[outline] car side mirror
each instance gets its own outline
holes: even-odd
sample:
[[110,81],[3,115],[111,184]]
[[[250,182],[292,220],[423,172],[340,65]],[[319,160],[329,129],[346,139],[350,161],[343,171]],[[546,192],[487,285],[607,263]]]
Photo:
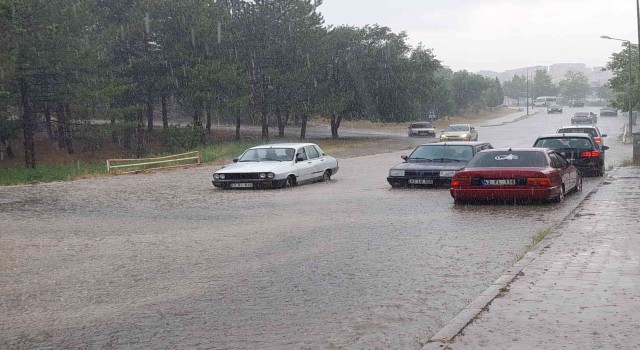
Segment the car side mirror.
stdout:
[[406,161],[408,158],[408,156],[406,155],[402,155],[401,158]]
[[605,134],[602,134],[601,137],[606,137],[609,135]]
[[304,160],[301,155],[296,155],[296,162],[299,162],[304,161]]
[[233,161],[235,163],[236,163],[240,160],[238,158],[234,158]]
[[601,149],[604,150],[608,150],[609,148],[609,146],[602,146]]

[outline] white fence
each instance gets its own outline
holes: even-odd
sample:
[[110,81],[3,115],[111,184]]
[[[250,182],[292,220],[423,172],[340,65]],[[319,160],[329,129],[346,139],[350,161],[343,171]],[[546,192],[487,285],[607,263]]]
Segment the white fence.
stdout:
[[[110,159],[106,160],[107,170],[107,174],[122,174],[138,172],[143,170],[162,169],[199,165],[201,164],[200,151],[194,151],[180,154],[161,157],[151,158],[125,159]],[[117,171],[120,169],[128,169],[125,171]]]

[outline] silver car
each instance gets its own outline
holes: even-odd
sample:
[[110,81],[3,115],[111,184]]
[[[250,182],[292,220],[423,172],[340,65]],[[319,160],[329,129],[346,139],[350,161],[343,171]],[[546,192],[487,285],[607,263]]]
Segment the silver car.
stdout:
[[312,143],[285,143],[258,146],[247,149],[239,158],[234,159],[232,164],[226,165],[214,173],[212,182],[215,187],[224,188],[237,188],[252,189],[290,187],[300,184],[318,181],[328,181],[339,169],[338,162],[335,158],[328,155],[317,145]]
[[473,126],[469,124],[454,124],[446,127],[441,133],[439,138],[441,142],[452,141],[478,141],[478,134],[477,129]]

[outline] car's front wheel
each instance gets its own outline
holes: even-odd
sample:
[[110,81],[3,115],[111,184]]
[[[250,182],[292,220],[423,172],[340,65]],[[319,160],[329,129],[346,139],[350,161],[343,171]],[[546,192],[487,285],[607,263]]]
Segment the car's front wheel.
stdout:
[[326,182],[330,181],[331,177],[331,171],[329,170],[325,170],[322,176],[321,182]]
[[296,180],[294,175],[289,175],[286,179],[284,183],[283,188],[288,188],[292,187],[296,185]]

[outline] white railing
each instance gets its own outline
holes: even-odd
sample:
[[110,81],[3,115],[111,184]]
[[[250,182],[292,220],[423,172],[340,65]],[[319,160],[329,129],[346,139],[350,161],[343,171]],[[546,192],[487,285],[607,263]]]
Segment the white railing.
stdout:
[[[199,150],[175,155],[151,158],[123,159],[110,159],[106,160],[107,170],[108,174],[116,173],[119,174],[123,174],[137,172],[144,170],[148,170],[163,169],[189,166],[202,164]],[[142,166],[142,168],[120,172],[116,172],[117,169],[129,169]],[[168,164],[171,163],[175,165],[153,166],[158,165]],[[181,164],[175,164],[177,162],[181,162]]]

